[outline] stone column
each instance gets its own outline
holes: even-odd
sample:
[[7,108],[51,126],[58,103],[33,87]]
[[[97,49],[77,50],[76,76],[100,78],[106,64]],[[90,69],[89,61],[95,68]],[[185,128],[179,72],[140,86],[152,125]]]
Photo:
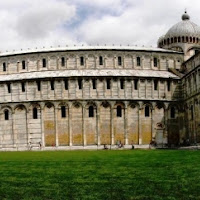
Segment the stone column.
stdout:
[[41,105],[41,126],[42,140],[42,146],[44,149],[45,145],[45,138],[44,125],[44,105]]
[[111,145],[114,145],[114,107],[113,102],[110,102],[111,108]]
[[142,143],[142,139],[141,124],[141,116],[142,106],[140,101],[139,105],[138,114],[138,144],[141,145]]
[[58,136],[58,123],[57,125],[58,121],[58,118],[57,120],[58,116],[57,117],[58,113],[58,105],[55,105],[54,109],[55,123],[55,128],[56,142],[56,147],[60,146],[59,145]]
[[125,141],[125,145],[128,145],[128,132],[127,130],[128,126],[127,128],[128,122],[128,117],[127,119],[128,113],[127,114],[128,109],[128,106],[126,101],[124,109],[124,127]]
[[97,120],[96,125],[97,123],[96,127],[97,141],[97,145],[99,146],[101,144],[100,139],[100,104],[97,104],[96,115],[96,122]]
[[86,105],[85,102],[82,106],[82,126],[83,140],[83,146],[87,146],[87,140],[85,130],[85,121],[86,109]]
[[69,103],[69,127],[68,125],[69,129],[69,146],[72,146],[73,145],[72,138],[72,103]]

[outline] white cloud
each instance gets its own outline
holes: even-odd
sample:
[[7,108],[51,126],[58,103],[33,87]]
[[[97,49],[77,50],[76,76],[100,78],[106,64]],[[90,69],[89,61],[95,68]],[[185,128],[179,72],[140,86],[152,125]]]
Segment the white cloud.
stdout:
[[32,0],[1,0],[0,5],[0,50],[12,49],[31,48],[38,46],[43,47],[80,43],[97,44],[125,44],[151,45],[156,46],[157,41],[160,36],[166,33],[169,28],[180,20],[185,8],[187,8],[192,20],[198,24],[200,20],[199,11],[200,4],[199,0],[170,0],[96,0]]

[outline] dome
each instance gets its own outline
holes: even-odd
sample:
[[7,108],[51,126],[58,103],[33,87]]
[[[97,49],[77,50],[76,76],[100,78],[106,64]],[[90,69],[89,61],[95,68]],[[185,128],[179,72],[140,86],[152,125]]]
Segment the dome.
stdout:
[[190,21],[190,16],[189,16],[186,11],[182,16],[182,21],[178,23],[171,27],[165,36],[165,38],[177,37],[182,36],[195,37],[200,38],[200,27],[194,23]]

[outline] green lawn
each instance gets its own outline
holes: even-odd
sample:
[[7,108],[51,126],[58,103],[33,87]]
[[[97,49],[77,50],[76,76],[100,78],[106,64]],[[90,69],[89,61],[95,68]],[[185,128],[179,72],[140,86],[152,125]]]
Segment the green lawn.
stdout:
[[45,200],[54,199],[98,199],[112,200],[125,199],[139,199],[143,200],[148,199],[200,199],[200,151],[168,150],[121,150],[117,151],[104,150],[100,151],[72,151],[38,152],[0,152],[0,200],[7,199],[14,199],[18,200],[25,199],[31,200],[47,199]]

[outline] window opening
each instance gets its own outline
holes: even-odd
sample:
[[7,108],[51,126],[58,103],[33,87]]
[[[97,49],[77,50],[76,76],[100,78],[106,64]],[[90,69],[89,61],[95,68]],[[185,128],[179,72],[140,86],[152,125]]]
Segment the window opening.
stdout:
[[140,66],[141,64],[141,58],[139,57],[137,57],[137,66]]
[[78,79],[78,85],[79,89],[82,89],[82,79]]
[[175,118],[175,108],[173,107],[171,107],[171,113],[170,117],[173,118]]
[[68,80],[65,80],[64,82],[65,86],[65,90],[68,90]]
[[9,120],[9,111],[7,110],[4,111],[4,116],[5,120]]
[[61,59],[61,64],[63,68],[65,65],[65,58],[63,56]]
[[157,90],[158,88],[158,81],[156,80],[154,80],[154,90]]
[[25,69],[26,67],[26,63],[23,59],[22,64],[22,69]]
[[138,90],[138,80],[136,78],[134,81],[134,89],[137,90]]
[[46,59],[42,59],[43,67],[44,69],[46,66]]
[[51,86],[51,90],[54,90],[54,81],[51,81],[50,84]]
[[158,65],[158,59],[154,57],[154,67],[157,67]]
[[94,117],[94,108],[95,107],[91,106],[89,108],[89,117]]
[[99,65],[103,65],[103,57],[101,56],[99,56]]
[[121,106],[117,106],[117,117],[122,117],[122,110]]
[[6,71],[6,63],[4,61],[3,66],[3,71]]
[[150,115],[150,110],[149,106],[145,106],[145,117],[149,117]]
[[21,84],[22,92],[25,92],[25,83],[23,81]]
[[120,56],[118,56],[118,65],[121,66],[122,64],[122,57]]
[[61,106],[61,116],[62,118],[66,118],[66,107],[65,106]]
[[39,81],[37,81],[37,90],[40,91],[41,91],[41,82]]
[[96,89],[96,79],[93,79],[92,81],[93,89]]
[[111,80],[109,79],[107,79],[107,89],[110,89],[111,87]]
[[35,108],[33,108],[33,119],[38,119],[38,110],[35,106]]
[[8,83],[7,84],[8,93],[11,93],[11,85],[12,84]]
[[124,89],[124,80],[122,79],[120,79],[120,88],[123,89]]
[[82,55],[80,58],[80,65],[83,66],[84,64],[84,57]]

